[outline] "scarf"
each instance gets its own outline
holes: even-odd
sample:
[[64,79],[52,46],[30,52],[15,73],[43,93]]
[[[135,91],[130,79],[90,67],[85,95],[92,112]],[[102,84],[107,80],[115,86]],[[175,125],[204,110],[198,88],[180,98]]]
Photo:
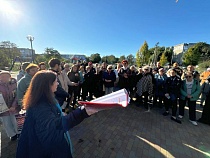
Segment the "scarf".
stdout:
[[[72,142],[71,141],[69,132],[68,131],[64,133],[64,137],[69,145],[70,146],[70,150],[72,154],[73,153],[73,149]],[[64,116],[61,108],[59,104],[57,102],[56,105],[59,110],[60,110],[61,114],[61,116]]]

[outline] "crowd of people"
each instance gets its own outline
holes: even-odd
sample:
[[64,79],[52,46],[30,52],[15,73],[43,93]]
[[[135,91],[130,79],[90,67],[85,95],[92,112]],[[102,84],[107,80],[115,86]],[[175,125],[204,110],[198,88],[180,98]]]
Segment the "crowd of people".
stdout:
[[[66,130],[67,131],[94,112],[87,108],[83,109],[77,105],[79,100],[88,101],[111,93],[125,88],[129,93],[130,99],[135,105],[139,107],[143,106],[149,110],[154,107],[165,108],[164,117],[170,114],[169,110],[172,109],[171,120],[180,123],[185,113],[185,106],[189,106],[189,120],[193,125],[197,125],[196,112],[196,103],[201,95],[200,107],[204,107],[202,117],[197,121],[210,124],[210,68],[201,74],[196,71],[193,65],[188,65],[186,69],[179,67],[178,63],[174,63],[172,67],[162,67],[159,61],[153,69],[148,65],[138,68],[134,65],[129,66],[128,60],[124,60],[116,65],[109,65],[105,62],[98,64],[89,63],[79,61],[71,66],[67,63],[62,62],[58,59],[54,58],[48,62],[48,66],[43,61],[37,65],[32,63],[23,63],[20,71],[16,79],[12,78],[10,73],[5,71],[0,72],[0,91],[9,109],[10,110],[0,114],[5,129],[8,136],[12,140],[16,140],[21,132],[29,137],[20,139],[20,144],[24,144],[25,141],[34,141],[37,149],[41,150],[36,139],[27,140],[35,131],[41,134],[38,136],[44,144],[45,142],[45,137],[49,136],[49,142],[54,136],[58,136],[64,135],[58,144],[67,139],[67,144],[71,144]],[[27,116],[23,127],[16,119],[20,115],[19,111],[23,111],[27,110]],[[41,130],[46,130],[46,126],[52,129],[63,129],[56,133],[51,134],[47,131],[43,133]],[[20,145],[18,150],[27,155],[28,153],[23,152],[25,146]],[[41,125],[32,127],[35,121],[39,121]],[[49,123],[56,120],[57,125]],[[64,155],[72,155],[68,153],[63,152]],[[69,109],[74,110],[69,114]],[[30,133],[25,129],[31,129]],[[47,155],[53,153],[43,153]],[[70,120],[70,124],[66,123]],[[55,105],[52,107],[48,105]],[[45,150],[52,150],[47,148]],[[19,151],[20,157],[22,156]],[[42,120],[47,120],[47,122]],[[67,147],[72,145],[67,145]],[[36,150],[34,149],[32,153]]]

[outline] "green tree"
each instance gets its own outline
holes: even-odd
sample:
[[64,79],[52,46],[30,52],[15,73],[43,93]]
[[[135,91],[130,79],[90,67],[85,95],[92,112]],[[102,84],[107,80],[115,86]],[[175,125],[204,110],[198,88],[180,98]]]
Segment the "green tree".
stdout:
[[113,64],[117,62],[117,60],[115,56],[114,55],[110,55],[109,57],[108,55],[108,62],[109,64]]
[[183,64],[187,66],[188,65],[192,64],[193,65],[197,65],[199,60],[200,55],[199,52],[196,51],[194,47],[189,48],[188,50],[184,55],[183,60]]
[[100,54],[98,53],[94,54],[91,54],[90,59],[93,63],[99,63],[101,60]]
[[125,55],[124,55],[120,56],[120,57],[118,61],[121,62],[126,59]]
[[140,51],[141,55],[142,53],[142,62],[143,64],[147,64],[149,60],[150,55],[148,49],[148,45],[146,41],[143,42],[145,43],[141,46]]
[[168,61],[167,56],[166,57],[166,52],[162,53],[162,55],[160,59],[160,63],[163,67]]
[[202,62],[209,59],[210,55],[210,45],[203,42],[199,42],[194,45],[195,46],[190,47],[184,55],[183,57],[183,61],[184,65],[190,65],[188,64],[197,65],[199,62],[200,61]]
[[138,50],[136,54],[136,64],[138,67],[142,66],[142,55],[139,50]]
[[46,49],[45,47],[44,53],[44,57],[48,60],[52,58],[55,58],[62,59],[61,55],[58,50],[56,50],[53,48],[51,48],[47,47]]
[[134,56],[131,54],[130,53],[127,57],[128,63],[131,65],[135,64],[134,63]]
[[44,55],[40,54],[35,54],[35,60],[37,63],[37,64],[41,62],[46,62],[46,59]]
[[171,61],[173,53],[173,47],[167,47],[165,53],[166,58],[167,56],[167,60],[170,64],[171,62]]
[[148,45],[146,41],[144,41],[144,42],[140,49],[137,51],[136,56],[136,62],[137,66],[142,66],[144,64],[148,64],[150,56],[150,51],[148,49]]
[[12,43],[9,41],[2,41],[0,44],[0,66],[4,67],[8,67],[12,65],[12,63],[13,59],[17,56],[21,56],[21,54],[19,50],[18,49],[16,44]]

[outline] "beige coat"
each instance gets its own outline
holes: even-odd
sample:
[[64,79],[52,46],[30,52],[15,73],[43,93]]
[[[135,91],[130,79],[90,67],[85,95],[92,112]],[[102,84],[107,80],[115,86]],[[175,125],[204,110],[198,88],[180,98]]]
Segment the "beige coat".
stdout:
[[60,74],[59,76],[58,74],[58,77],[60,81],[62,87],[67,93],[68,91],[68,85],[72,86],[73,84],[74,86],[74,83],[70,81],[67,75],[63,70]]

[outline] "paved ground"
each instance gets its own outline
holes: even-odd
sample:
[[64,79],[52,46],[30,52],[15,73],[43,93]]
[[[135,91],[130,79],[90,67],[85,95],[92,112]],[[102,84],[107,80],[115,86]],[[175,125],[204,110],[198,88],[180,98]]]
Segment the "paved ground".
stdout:
[[[161,109],[155,108],[148,112],[147,113],[143,107],[137,107],[131,104],[129,107],[110,110],[100,112],[83,121],[82,123],[71,130],[71,137],[74,147],[74,158],[101,158],[99,157],[107,158],[111,157],[115,158],[162,158],[167,157],[190,158],[203,158],[210,157],[210,126],[199,123],[197,127],[193,125],[188,121],[188,114],[182,120],[182,124],[176,123],[170,120],[170,116],[165,117],[160,114],[163,112]],[[16,146],[16,142],[10,142],[1,126],[1,150],[2,158],[11,158],[15,157]],[[200,108],[197,108],[197,119],[201,116]],[[188,109],[185,110],[186,114],[188,113]]]

